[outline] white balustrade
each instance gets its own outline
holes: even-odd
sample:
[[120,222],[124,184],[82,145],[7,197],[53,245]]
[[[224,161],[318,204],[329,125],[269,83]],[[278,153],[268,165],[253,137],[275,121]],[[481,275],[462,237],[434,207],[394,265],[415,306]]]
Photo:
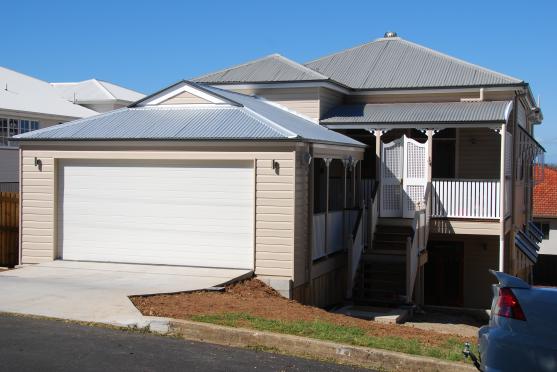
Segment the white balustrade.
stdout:
[[500,197],[501,189],[499,180],[436,179],[431,182],[433,187],[432,194],[432,217],[464,218],[485,219],[496,219],[500,217]]

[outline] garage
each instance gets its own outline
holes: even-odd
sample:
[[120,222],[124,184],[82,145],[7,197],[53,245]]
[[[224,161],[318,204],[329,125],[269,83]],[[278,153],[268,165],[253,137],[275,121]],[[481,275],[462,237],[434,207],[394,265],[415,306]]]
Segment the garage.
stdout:
[[254,260],[254,171],[252,161],[170,161],[60,160],[58,175],[58,254],[60,259],[69,260],[247,269],[253,270]]
[[24,264],[48,264],[55,260],[54,269],[77,265],[121,268],[126,271],[185,271],[193,276],[186,282],[176,275],[176,286],[180,288],[199,277],[209,277],[218,272],[224,283],[250,272],[288,297],[294,297],[294,287],[304,288],[308,277],[311,230],[311,169],[316,159],[338,159],[349,165],[363,159],[365,145],[256,96],[250,96],[209,86],[181,81],[125,108],[23,134],[17,136],[20,148],[22,202],[20,206],[21,217],[20,262]]

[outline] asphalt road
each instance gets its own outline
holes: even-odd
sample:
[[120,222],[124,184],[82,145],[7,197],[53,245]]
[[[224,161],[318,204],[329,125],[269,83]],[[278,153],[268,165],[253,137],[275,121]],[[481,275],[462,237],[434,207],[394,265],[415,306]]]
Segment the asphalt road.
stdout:
[[59,321],[0,315],[0,371],[165,371],[286,371],[357,371],[353,368],[264,352],[186,341],[179,339],[135,332],[87,326]]

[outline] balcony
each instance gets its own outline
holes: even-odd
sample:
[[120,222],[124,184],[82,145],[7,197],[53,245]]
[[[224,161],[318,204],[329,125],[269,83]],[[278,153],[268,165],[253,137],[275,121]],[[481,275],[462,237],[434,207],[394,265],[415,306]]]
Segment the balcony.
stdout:
[[[491,179],[432,179],[432,208],[431,215],[433,218],[480,219],[491,220],[501,218],[501,188],[499,180]],[[511,192],[505,192],[505,216],[510,213]],[[510,191],[510,179],[505,182],[505,189]]]

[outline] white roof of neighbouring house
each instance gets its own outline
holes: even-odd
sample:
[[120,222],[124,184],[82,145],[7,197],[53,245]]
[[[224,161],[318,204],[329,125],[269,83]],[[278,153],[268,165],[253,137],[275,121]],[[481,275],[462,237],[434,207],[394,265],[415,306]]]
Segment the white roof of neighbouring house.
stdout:
[[[81,119],[15,136],[14,140],[26,141],[119,140],[223,140],[249,140],[298,141],[333,144],[358,147],[365,147],[365,145],[351,138],[326,128],[307,119],[260,98],[232,92],[209,86],[185,81],[181,81],[130,106],[85,119]],[[149,105],[149,100],[184,87],[188,87],[219,100],[220,103],[176,105]]]
[[92,116],[97,114],[97,112],[73,103],[59,96],[56,89],[46,82],[0,66],[0,110],[6,110],[73,118],[82,118]]
[[98,103],[120,101],[130,103],[137,101],[145,97],[145,95],[136,91],[105,81],[94,79],[91,79],[79,82],[50,83],[59,93],[61,97],[65,98],[66,100],[80,104],[83,103]]

